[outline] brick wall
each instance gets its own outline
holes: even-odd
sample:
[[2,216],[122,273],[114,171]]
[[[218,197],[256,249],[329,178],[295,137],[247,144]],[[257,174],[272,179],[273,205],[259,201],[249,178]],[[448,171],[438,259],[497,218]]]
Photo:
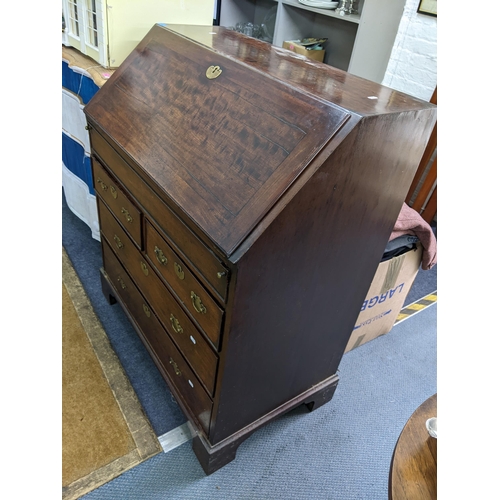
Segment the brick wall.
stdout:
[[423,14],[417,13],[419,0],[407,0],[395,42],[382,84],[389,87],[428,101],[431,97],[437,82],[437,18]]

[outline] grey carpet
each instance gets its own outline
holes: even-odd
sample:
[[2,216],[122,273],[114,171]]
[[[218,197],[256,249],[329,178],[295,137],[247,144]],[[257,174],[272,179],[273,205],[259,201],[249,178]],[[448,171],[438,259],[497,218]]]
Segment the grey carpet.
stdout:
[[390,333],[359,347],[345,355],[340,366],[340,382],[332,401],[311,414],[301,407],[254,433],[238,450],[236,460],[210,476],[205,476],[188,442],[166,454],[156,456],[85,496],[84,500],[202,500],[272,500],[276,499],[299,500],[387,500],[389,469],[393,450],[399,435],[409,417],[420,404],[437,391],[437,303],[394,326]]

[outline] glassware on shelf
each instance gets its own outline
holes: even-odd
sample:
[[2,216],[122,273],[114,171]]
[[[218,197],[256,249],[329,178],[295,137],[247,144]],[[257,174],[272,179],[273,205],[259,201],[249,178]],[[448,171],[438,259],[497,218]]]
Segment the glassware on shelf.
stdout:
[[254,23],[252,31],[252,35],[254,38],[261,39],[262,37],[262,30],[261,25],[255,24]]
[[342,16],[353,14],[357,14],[357,10],[354,6],[354,4],[356,0],[339,0],[339,4],[336,10],[337,13]]
[[277,6],[270,8],[261,23],[243,22],[238,22],[233,26],[228,26],[227,29],[245,34],[245,35],[271,43],[274,35],[274,29],[276,18]]
[[248,22],[244,25],[243,29],[243,33],[248,36],[252,36],[253,34],[253,23],[249,22]]

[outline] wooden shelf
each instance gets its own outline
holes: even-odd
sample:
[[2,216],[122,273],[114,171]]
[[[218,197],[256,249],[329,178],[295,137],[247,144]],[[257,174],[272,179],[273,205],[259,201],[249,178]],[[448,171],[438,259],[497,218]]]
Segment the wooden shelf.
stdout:
[[[325,46],[325,63],[369,80],[381,83],[385,74],[404,9],[406,0],[358,0],[356,7],[359,13],[341,16],[335,9],[323,9],[302,4],[297,0],[221,0],[220,26],[234,26],[239,22],[250,22],[260,24],[265,20],[275,24],[267,27],[269,32],[273,31],[273,45],[282,47],[284,41],[300,39],[306,37],[324,37],[329,39]],[[269,15],[276,10],[276,16]]]

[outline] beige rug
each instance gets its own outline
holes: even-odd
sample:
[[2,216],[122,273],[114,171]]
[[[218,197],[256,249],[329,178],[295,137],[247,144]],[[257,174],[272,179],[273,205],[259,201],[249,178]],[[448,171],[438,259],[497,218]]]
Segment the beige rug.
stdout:
[[62,407],[62,491],[64,500],[76,499],[98,487],[161,451],[161,447],[144,413],[132,387],[91,305],[63,247],[62,326],[62,364],[63,368]]

